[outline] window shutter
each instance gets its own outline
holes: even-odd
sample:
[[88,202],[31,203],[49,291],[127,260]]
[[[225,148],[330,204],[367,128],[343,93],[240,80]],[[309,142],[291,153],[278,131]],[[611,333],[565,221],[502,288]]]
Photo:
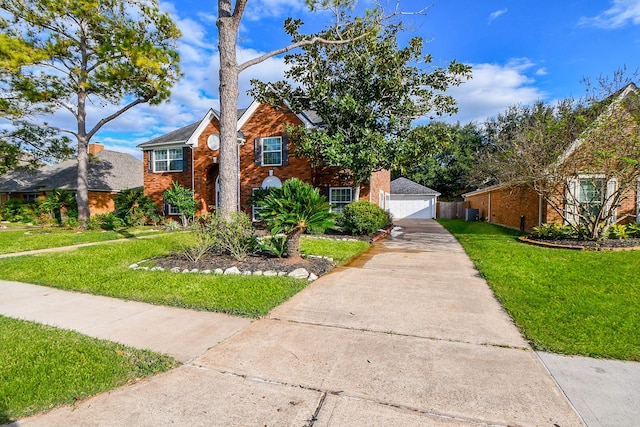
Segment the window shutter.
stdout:
[[148,165],[148,172],[151,173],[154,171],[153,164],[154,151],[152,150],[147,150],[148,158],[147,167]]
[[579,183],[578,179],[572,178],[567,183],[565,199],[565,216],[566,221],[571,224],[575,224],[579,222],[578,211]]
[[287,136],[283,134],[282,139],[282,165],[288,165],[289,163],[288,156],[289,158],[289,141]]
[[328,202],[330,199],[330,191],[329,187],[321,187],[320,190],[321,195],[323,195],[326,199]]
[[262,148],[261,139],[259,138],[255,138],[254,141],[254,161],[256,166],[261,166],[262,156]]
[[190,151],[188,147],[183,147],[183,151],[182,156],[183,157],[182,162],[182,171],[189,171],[189,167]]
[[607,181],[607,186],[605,198],[606,202],[606,213],[608,213],[613,209],[611,216],[611,222],[614,223],[617,221],[617,206],[612,206],[614,195],[618,189],[618,182],[616,178],[613,178]]

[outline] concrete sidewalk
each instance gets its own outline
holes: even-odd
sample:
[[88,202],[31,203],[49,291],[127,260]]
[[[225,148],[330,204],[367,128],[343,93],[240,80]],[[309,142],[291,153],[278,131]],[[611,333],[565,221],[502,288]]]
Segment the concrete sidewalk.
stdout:
[[[142,425],[287,426],[387,426],[542,425],[575,426],[584,425],[537,356],[525,342],[455,239],[434,221],[410,221],[402,224],[405,232],[375,245],[374,249],[350,264],[316,281],[265,318],[251,323],[211,314],[213,332],[204,333],[212,348],[193,359],[202,346],[181,358],[192,361],[175,370],[89,399],[69,408],[63,408],[16,422],[21,426],[78,425],[138,426]],[[78,317],[62,322],[67,328],[96,322],[90,308],[98,296],[77,303],[87,310],[83,315],[70,312],[72,305],[51,318]],[[142,340],[146,335],[134,324],[127,328],[125,316],[116,316],[121,320],[115,340]],[[180,331],[188,321],[177,327],[161,318],[147,323],[148,334],[170,328]],[[10,315],[38,320],[42,312],[50,311],[44,302],[40,309]],[[4,290],[21,287],[0,283],[0,301],[19,298]],[[153,338],[139,346],[163,351]],[[7,313],[6,304],[1,305],[0,312]],[[107,324],[93,330],[108,330]],[[217,321],[229,326],[217,328]],[[92,335],[91,326],[83,331]],[[179,334],[168,339],[180,340]]]

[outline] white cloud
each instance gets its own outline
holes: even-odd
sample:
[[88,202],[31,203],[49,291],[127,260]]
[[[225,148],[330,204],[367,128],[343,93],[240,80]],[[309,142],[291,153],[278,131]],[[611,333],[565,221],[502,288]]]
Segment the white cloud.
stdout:
[[507,13],[508,9],[504,8],[506,9],[501,9],[493,12],[489,15],[488,22],[490,24],[496,19],[502,15],[506,13]]
[[613,0],[613,4],[609,9],[594,17],[584,17],[579,20],[579,25],[587,26],[591,26],[608,29],[616,29],[624,27],[629,24],[636,25],[640,25],[640,1],[636,0]]
[[458,101],[459,113],[446,120],[464,123],[474,121],[481,122],[502,112],[508,107],[517,104],[527,104],[544,98],[545,94],[533,85],[534,81],[525,73],[535,66],[528,59],[515,59],[504,65],[494,64],[472,64],[472,70],[473,78],[460,86],[447,91]]
[[257,0],[248,3],[244,16],[247,20],[254,21],[269,17],[290,16],[295,16],[297,12],[308,9],[304,0]]

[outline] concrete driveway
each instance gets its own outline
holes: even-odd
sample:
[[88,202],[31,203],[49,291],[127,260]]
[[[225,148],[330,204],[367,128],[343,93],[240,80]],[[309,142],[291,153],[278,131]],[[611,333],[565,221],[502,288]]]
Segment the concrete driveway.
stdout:
[[143,425],[284,426],[436,426],[494,425],[575,426],[584,425],[539,359],[518,332],[455,239],[433,220],[401,221],[402,231],[377,244],[370,252],[319,280],[273,311],[269,317],[250,323],[179,369],[94,397],[69,408],[63,408],[17,422],[19,426],[80,425],[138,426]]

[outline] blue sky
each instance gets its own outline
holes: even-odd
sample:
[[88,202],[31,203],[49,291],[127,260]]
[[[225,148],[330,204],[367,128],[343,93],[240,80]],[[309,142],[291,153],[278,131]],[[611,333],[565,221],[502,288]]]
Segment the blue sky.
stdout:
[[[503,111],[508,106],[542,100],[550,102],[571,96],[578,97],[584,94],[583,78],[610,75],[623,65],[634,72],[640,65],[640,0],[539,0],[535,2],[516,0],[400,0],[400,8],[409,11],[430,6],[425,16],[405,16],[411,32],[406,36],[422,36],[427,42],[423,53],[433,55],[434,64],[445,66],[453,59],[473,66],[473,79],[451,91],[459,103],[459,114],[446,120],[463,122],[482,121]],[[201,119],[210,107],[218,108],[218,81],[217,30],[215,24],[217,1],[175,0],[160,3],[163,9],[170,12],[183,33],[180,50],[184,79],[175,87],[170,103],[159,106],[138,106],[107,127],[94,138],[112,149],[139,154],[134,146],[154,137]],[[238,57],[247,59],[287,44],[288,40],[282,29],[282,23],[287,16],[300,17],[310,31],[316,30],[329,21],[326,13],[309,13],[304,6],[304,0],[249,0],[239,39]],[[251,101],[246,92],[250,78],[272,81],[282,79],[284,68],[282,58],[274,58],[241,74],[241,90],[240,107],[247,107]],[[366,7],[372,0],[360,0],[359,8]],[[395,7],[395,0],[391,0],[390,7]],[[92,112],[103,115],[105,110]]]

